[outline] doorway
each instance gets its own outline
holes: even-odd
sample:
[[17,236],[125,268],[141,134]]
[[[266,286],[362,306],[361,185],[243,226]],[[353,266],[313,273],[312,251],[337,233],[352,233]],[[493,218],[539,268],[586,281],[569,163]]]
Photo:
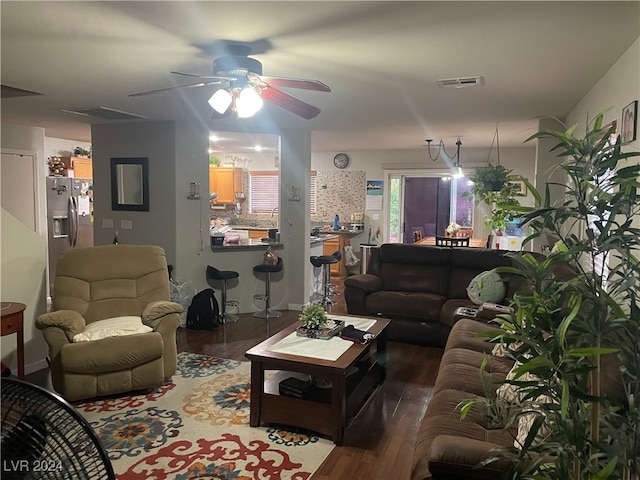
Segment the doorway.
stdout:
[[417,174],[405,175],[393,175],[389,176],[389,191],[388,242],[393,243],[414,243],[414,232],[418,231],[422,237],[432,237],[438,235],[444,235],[446,227],[453,221],[464,227],[471,227],[473,223],[473,200],[463,194],[471,189],[469,179],[465,177],[455,178],[448,176],[429,176]]

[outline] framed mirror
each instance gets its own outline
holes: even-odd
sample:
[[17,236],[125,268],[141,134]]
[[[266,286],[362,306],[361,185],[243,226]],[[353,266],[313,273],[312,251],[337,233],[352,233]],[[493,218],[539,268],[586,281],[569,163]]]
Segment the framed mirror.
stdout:
[[148,165],[148,158],[111,158],[111,184],[112,210],[139,211],[149,211],[149,188]]

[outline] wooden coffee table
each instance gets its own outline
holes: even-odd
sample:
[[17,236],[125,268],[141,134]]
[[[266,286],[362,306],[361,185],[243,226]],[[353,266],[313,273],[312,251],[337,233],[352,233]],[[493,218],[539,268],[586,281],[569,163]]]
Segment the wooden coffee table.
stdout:
[[[367,330],[376,337],[367,344],[354,343],[335,361],[276,352],[269,350],[283,339],[293,333],[302,323],[297,322],[246,352],[246,357],[251,360],[251,382],[250,425],[277,424],[299,427],[329,436],[338,445],[342,445],[346,428],[370,396],[385,379],[386,371],[386,338],[384,330],[389,323],[389,319],[369,318],[376,323]],[[279,395],[279,382],[291,376],[309,381],[310,376],[331,382],[331,388],[315,388],[310,397],[304,399],[291,396]],[[271,375],[265,380],[265,371],[276,371]],[[325,340],[308,340],[312,342],[322,342]],[[368,317],[353,317],[360,320]]]

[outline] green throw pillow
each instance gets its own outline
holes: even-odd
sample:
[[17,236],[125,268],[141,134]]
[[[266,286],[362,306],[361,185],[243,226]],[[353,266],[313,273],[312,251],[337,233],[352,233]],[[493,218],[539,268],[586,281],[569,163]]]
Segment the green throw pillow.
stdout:
[[472,279],[467,288],[467,293],[471,301],[476,304],[480,305],[484,303],[498,303],[503,300],[506,293],[506,287],[499,274],[493,271],[486,271],[479,274]]

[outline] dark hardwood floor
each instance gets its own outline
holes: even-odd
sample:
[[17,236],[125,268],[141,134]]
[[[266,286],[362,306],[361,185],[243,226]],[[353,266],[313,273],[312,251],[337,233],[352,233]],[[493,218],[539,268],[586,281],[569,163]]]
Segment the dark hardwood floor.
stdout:
[[[392,342],[388,342],[386,381],[370,398],[346,431],[344,445],[335,448],[320,468],[313,475],[313,480],[368,480],[373,479],[388,480],[409,480],[411,473],[411,459],[417,430],[431,397],[442,353],[441,349]],[[247,361],[244,353],[250,348],[297,320],[298,312],[286,310],[280,318],[265,320],[254,317],[250,314],[243,314],[237,322],[227,324],[214,331],[196,331],[179,328],[177,334],[178,351],[203,354],[242,361]],[[41,371],[28,376],[27,380],[51,388],[47,371]],[[334,313],[346,313],[341,284],[338,280],[337,304],[329,309]]]

